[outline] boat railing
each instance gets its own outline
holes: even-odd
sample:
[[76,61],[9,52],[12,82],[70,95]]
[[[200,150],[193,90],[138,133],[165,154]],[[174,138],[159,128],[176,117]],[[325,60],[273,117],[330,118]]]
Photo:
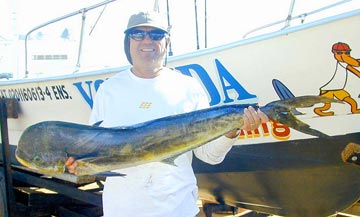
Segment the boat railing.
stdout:
[[353,0],[342,0],[337,2],[318,9],[314,10],[310,12],[299,14],[301,15],[292,16],[293,11],[295,3],[295,0],[292,0],[290,6],[288,15],[286,18],[286,19],[270,23],[256,28],[244,34],[243,38],[246,38],[251,34],[258,31],[283,23],[285,24],[283,28],[281,28],[281,30],[285,29],[289,27],[290,27],[290,23],[292,20],[301,19],[301,23],[304,23],[306,17],[323,11],[337,6],[351,1]]
[[[25,39],[25,78],[27,78],[29,74],[28,65],[28,48],[27,46],[29,35],[35,31],[40,29],[44,27],[62,20],[72,17],[76,15],[82,14],[82,17],[81,28],[78,52],[76,67],[74,71],[74,73],[78,71],[80,67],[80,62],[82,50],[82,45],[84,33],[84,29],[86,17],[86,13],[89,11],[94,9],[105,5],[105,6],[109,3],[116,1],[117,0],[107,0],[96,4],[76,11],[48,21],[32,29],[26,34]],[[102,12],[100,15],[101,16]]]

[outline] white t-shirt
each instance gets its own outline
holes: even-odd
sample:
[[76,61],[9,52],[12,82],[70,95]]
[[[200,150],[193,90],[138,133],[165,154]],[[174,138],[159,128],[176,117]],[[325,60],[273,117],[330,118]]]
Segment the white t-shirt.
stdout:
[[[133,216],[152,217],[194,217],[199,210],[196,204],[198,194],[195,175],[191,166],[193,151],[199,159],[211,164],[220,163],[230,149],[234,141],[223,136],[203,146],[182,155],[175,159],[176,166],[158,162],[145,164],[115,171],[127,175],[123,177],[107,177],[103,193],[103,208],[105,217],[129,217]],[[158,77],[151,79],[144,79],[137,77],[129,70],[122,71],[102,84],[96,94],[90,119],[90,125],[103,120],[101,126],[108,127],[127,126],[166,116],[188,112],[209,107],[207,96],[200,84],[193,78],[172,70],[165,68]]]

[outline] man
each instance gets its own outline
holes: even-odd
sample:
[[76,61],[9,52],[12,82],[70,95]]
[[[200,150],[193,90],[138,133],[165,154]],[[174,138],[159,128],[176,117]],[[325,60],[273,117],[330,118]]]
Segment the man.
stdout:
[[[131,69],[119,73],[102,84],[95,97],[94,104],[90,119],[91,124],[102,121],[102,127],[109,127],[130,125],[166,116],[188,112],[209,107],[208,98],[202,87],[195,79],[165,67],[167,48],[170,42],[169,31],[166,20],[156,13],[147,13],[141,12],[130,17],[127,29],[125,31],[124,47],[127,58],[132,65]],[[121,216],[178,217],[194,217],[199,210],[196,204],[198,194],[195,175],[191,166],[193,152],[200,159],[211,164],[216,164],[221,162],[234,143],[239,131],[235,130],[201,147],[175,158],[175,166],[158,162],[122,169],[115,172],[126,174],[126,177],[107,177],[103,193],[103,208],[105,217]],[[253,107],[245,109],[244,130],[254,130],[262,123],[268,120],[266,115],[260,111],[256,112]],[[71,156],[67,162],[68,171],[76,174],[76,162]]]

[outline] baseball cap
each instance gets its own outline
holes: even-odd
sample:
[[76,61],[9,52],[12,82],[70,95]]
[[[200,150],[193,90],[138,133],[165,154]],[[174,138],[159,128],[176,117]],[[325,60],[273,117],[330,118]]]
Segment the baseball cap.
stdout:
[[166,17],[159,13],[155,12],[138,12],[140,13],[133,14],[129,19],[127,27],[127,29],[123,32],[126,33],[131,29],[136,28],[134,27],[147,26],[157,28],[169,33],[170,29],[170,27],[168,26]]
[[342,42],[338,42],[338,43],[333,44],[332,49],[332,51],[351,51],[350,46],[347,44]]

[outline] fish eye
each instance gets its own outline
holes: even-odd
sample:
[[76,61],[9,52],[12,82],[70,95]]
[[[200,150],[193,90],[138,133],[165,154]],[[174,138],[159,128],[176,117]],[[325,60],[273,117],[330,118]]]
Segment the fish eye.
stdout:
[[38,163],[42,161],[42,160],[39,156],[35,156],[33,159],[33,161]]

